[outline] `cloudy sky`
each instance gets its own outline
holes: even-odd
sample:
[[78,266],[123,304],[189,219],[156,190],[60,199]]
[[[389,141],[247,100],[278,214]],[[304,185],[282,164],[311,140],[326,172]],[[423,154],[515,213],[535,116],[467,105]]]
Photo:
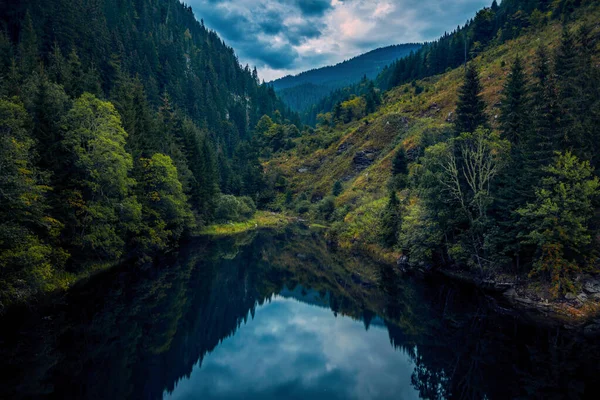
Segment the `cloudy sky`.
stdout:
[[187,4],[191,5],[198,19],[203,19],[207,27],[216,31],[237,53],[242,63],[257,66],[260,77],[268,81],[283,76],[326,65],[334,64],[378,47],[401,43],[429,41],[465,22],[480,8],[490,5],[492,0],[185,0]]

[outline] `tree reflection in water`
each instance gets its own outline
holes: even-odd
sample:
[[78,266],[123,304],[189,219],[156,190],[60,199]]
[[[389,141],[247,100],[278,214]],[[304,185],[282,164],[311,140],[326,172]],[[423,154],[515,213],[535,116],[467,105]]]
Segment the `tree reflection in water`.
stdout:
[[262,232],[214,241],[195,240],[189,243],[176,255],[159,261],[155,267],[143,269],[132,266],[123,266],[98,276],[42,310],[31,312],[16,311],[2,319],[0,398],[40,398],[157,399],[173,391],[180,380],[189,378],[195,366],[201,367],[206,356],[255,316],[256,310],[277,295],[331,310],[335,315],[349,317],[363,323],[367,331],[375,324],[387,328],[391,346],[408,355],[413,365],[410,383],[424,399],[479,398],[583,398],[600,391],[596,377],[600,369],[598,346],[562,329],[528,325],[516,317],[495,312],[493,302],[467,288],[444,283],[400,277],[394,269],[328,249],[321,235],[296,228],[284,232]]

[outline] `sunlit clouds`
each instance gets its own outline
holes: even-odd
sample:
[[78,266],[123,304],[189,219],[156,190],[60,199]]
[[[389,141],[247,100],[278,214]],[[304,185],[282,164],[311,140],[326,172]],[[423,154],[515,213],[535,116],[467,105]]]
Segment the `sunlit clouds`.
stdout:
[[207,27],[216,31],[237,53],[242,63],[258,66],[260,77],[268,81],[289,74],[336,63],[376,48],[395,44],[427,41],[432,40],[466,22],[478,9],[491,4],[490,0],[376,0],[188,0],[198,19],[203,19]]

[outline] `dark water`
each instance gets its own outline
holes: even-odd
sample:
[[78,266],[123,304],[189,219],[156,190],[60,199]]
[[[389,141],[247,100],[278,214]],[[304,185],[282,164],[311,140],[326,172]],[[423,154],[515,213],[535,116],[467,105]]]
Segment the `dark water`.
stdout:
[[556,399],[600,398],[600,353],[598,345],[562,328],[534,326],[502,308],[495,300],[456,285],[398,276],[394,270],[328,249],[318,234],[298,229],[282,233],[263,232],[211,242],[194,241],[153,269],[127,266],[110,271],[75,289],[44,309],[18,311],[0,320],[0,398],[109,399],[443,399],[448,398],[499,399],[527,398]]

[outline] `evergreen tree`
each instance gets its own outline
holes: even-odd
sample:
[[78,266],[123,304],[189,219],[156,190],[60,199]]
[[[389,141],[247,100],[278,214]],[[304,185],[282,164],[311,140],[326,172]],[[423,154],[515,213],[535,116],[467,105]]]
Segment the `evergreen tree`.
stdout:
[[[47,288],[52,275],[63,266],[68,255],[57,246],[55,238],[60,233],[61,223],[48,216],[45,195],[50,188],[44,184],[44,176],[34,166],[34,142],[31,135],[29,118],[23,106],[0,99],[0,283],[0,301],[15,296],[14,282],[21,281],[21,290],[36,290]],[[23,288],[23,281],[29,286]]]
[[558,107],[558,94],[551,67],[551,63],[545,47],[540,47],[537,52],[534,69],[534,80],[532,102],[533,133],[525,143],[528,161],[527,172],[533,179],[540,176],[541,167],[549,165],[552,161],[555,151],[559,151],[564,145],[564,137],[560,131],[560,119]]
[[406,154],[404,147],[400,147],[395,153],[392,162],[392,173],[394,176],[399,175],[404,175],[408,174],[408,162]]
[[395,191],[391,191],[389,195],[389,200],[381,216],[381,223],[380,233],[383,246],[390,248],[396,245],[398,241],[398,237],[401,220],[400,209],[400,204]]
[[501,129],[504,137],[514,145],[520,145],[523,139],[527,134],[526,132],[529,128],[529,118],[528,109],[529,103],[526,78],[521,60],[518,56],[514,62],[509,76],[504,86],[501,106],[500,123]]
[[478,127],[487,125],[487,118],[485,114],[485,104],[481,96],[482,87],[479,80],[479,76],[475,66],[472,62],[467,68],[465,76],[465,80],[459,91],[459,99],[457,104],[455,128],[457,134],[468,132],[473,133]]
[[150,157],[158,150],[158,144],[161,140],[157,138],[158,132],[158,124],[152,117],[150,106],[147,101],[143,85],[139,79],[127,79],[125,78],[116,83],[112,96],[113,102],[122,119],[123,127],[128,134],[127,141],[127,149],[132,155],[135,160],[141,157]]
[[31,16],[28,10],[25,15],[19,48],[20,62],[21,70],[23,75],[29,74],[38,68],[37,67],[39,57],[39,44],[37,36]]
[[523,217],[522,225],[528,232],[522,236],[524,241],[537,247],[536,259],[531,274],[547,274],[552,281],[554,295],[575,291],[573,280],[575,274],[581,271],[581,265],[585,263],[591,252],[592,234],[590,228],[590,222],[593,215],[593,203],[599,194],[600,182],[594,175],[589,162],[580,160],[570,152],[559,154],[551,166],[546,167],[547,176],[543,179],[542,184],[536,191],[535,201],[518,210],[519,214]]
[[578,63],[580,72],[578,73],[577,84],[581,91],[579,100],[577,103],[576,116],[579,123],[578,127],[584,140],[583,146],[586,151],[586,157],[591,160],[592,166],[597,167],[599,161],[600,147],[600,70],[593,61],[596,48],[596,43],[592,31],[592,27],[588,24],[582,24],[577,33],[578,51]]
[[581,89],[578,84],[578,76],[582,72],[578,64],[578,56],[577,51],[572,33],[564,26],[560,45],[557,50],[555,56],[555,70],[558,94],[558,109],[560,114],[559,127],[563,133],[567,146],[577,150],[577,154],[581,156],[585,152],[584,145],[584,134],[579,127],[578,102],[581,101]]
[[343,192],[343,186],[341,181],[337,180],[336,181],[333,186],[332,191],[332,195],[337,197],[338,196]]

